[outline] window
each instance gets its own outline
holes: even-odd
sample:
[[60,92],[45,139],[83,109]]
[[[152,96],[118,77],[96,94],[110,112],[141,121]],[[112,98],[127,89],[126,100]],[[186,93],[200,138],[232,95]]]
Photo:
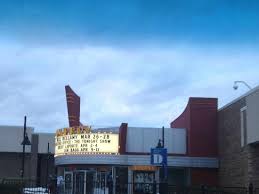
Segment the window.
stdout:
[[246,145],[247,145],[247,110],[246,112],[247,108],[246,106],[240,109],[241,119],[241,145],[242,147]]

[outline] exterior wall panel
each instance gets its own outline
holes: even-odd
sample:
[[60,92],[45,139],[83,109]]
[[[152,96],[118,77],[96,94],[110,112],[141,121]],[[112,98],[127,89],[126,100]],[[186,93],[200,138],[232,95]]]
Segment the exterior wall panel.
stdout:
[[186,144],[187,134],[185,129],[172,129],[174,130],[170,130],[166,131],[169,133],[165,133],[165,147],[171,148],[169,149],[169,153],[178,154],[186,154],[187,152],[187,146]]
[[[5,135],[0,135],[0,152],[22,152],[23,147],[21,144],[23,140],[23,126],[0,126],[0,133]],[[26,129],[30,142],[32,140],[32,136],[33,128],[29,127],[27,127],[27,131]],[[31,146],[26,146],[25,149],[26,152],[30,152],[31,150]]]
[[[127,149],[126,148],[127,153],[150,153],[150,149],[156,147],[158,143],[159,139],[162,139],[162,128],[140,128],[130,127],[128,128],[127,137],[127,141],[126,145]],[[164,129],[165,137],[165,146],[167,149],[169,154],[186,154],[186,133],[185,129],[167,128]]]
[[149,153],[151,148],[152,147],[156,147],[158,142],[158,140],[161,135],[159,137],[159,130],[155,128],[156,129],[142,129],[143,133],[142,140],[143,144],[143,148],[139,148],[141,149],[137,151],[139,152],[142,152]]
[[217,141],[217,99],[213,98],[190,98],[186,108],[182,114],[175,120],[171,123],[171,127],[178,128],[187,128],[187,143],[188,141],[187,150],[188,156],[211,157],[216,157],[218,153],[217,152],[217,146],[218,148]]
[[247,143],[252,143],[259,142],[259,90],[251,94],[246,97],[247,115]]
[[55,134],[53,133],[39,133],[38,151],[38,153],[47,153],[47,149],[48,143],[49,141],[49,144],[50,152],[54,154],[55,150]]
[[142,150],[143,153],[143,130],[137,129],[139,128],[129,128],[129,126],[127,131],[126,148],[126,152],[139,152],[137,151]]
[[191,106],[191,126],[189,136],[190,146],[189,148],[190,152],[190,156],[200,156],[215,157],[218,155],[217,150],[218,145],[217,144],[217,100],[215,99],[206,99],[202,100],[202,102],[198,100],[193,100]]

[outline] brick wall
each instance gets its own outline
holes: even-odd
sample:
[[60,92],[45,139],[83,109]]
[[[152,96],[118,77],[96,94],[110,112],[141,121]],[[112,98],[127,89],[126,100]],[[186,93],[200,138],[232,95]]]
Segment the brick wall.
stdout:
[[241,120],[240,109],[246,105],[246,100],[247,99],[243,98],[223,109],[218,112],[218,129],[219,153],[219,157],[220,161],[219,166],[219,184],[222,186],[238,186],[244,187],[249,185],[249,183],[253,183],[255,187],[259,188],[259,145],[247,145],[241,148]]
[[247,178],[247,170],[248,166],[247,161],[247,153],[245,149],[241,147],[241,130],[240,113],[240,109],[245,106],[245,99],[242,99],[224,109],[223,109],[218,112],[218,124],[219,158],[220,159],[219,166],[219,184],[222,186],[246,186]]
[[220,161],[219,166],[219,184],[222,186],[227,186],[244,187],[249,185],[249,183],[253,183],[255,187],[259,188],[259,145],[257,144],[255,145],[251,144],[241,147],[241,120],[240,109],[246,105],[246,99],[245,97],[241,99],[223,109],[218,112],[218,135],[219,147],[219,157]]
[[257,144],[258,145],[253,145],[247,146],[247,150],[248,164],[248,181],[252,183],[253,183],[256,188],[259,188],[259,145]]

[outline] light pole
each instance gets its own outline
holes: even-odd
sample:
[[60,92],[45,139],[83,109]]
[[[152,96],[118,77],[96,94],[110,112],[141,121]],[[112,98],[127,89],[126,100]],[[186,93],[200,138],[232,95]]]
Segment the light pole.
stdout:
[[244,81],[235,81],[233,87],[234,90],[237,90],[238,88],[238,84],[241,83],[243,84],[250,90],[253,88],[251,87]]
[[164,134],[164,125],[162,128],[162,146],[164,149],[165,145]]
[[[164,125],[162,128],[162,139],[159,139],[158,143],[156,147],[157,148],[161,149],[165,149],[165,142],[164,138],[165,140],[164,133]],[[164,163],[163,165],[163,182],[166,182],[167,180],[167,167]]]
[[165,130],[163,125],[162,130],[162,140],[159,139],[159,143],[161,144],[161,149],[163,149],[166,154],[163,159],[164,161],[166,158],[166,162],[163,161],[162,170],[163,168],[163,178],[161,183],[160,181],[160,184],[159,189],[161,193],[167,193],[168,191],[167,175],[168,171],[167,173],[167,149],[165,147]]
[[31,145],[31,143],[26,132],[26,115],[24,118],[24,127],[23,136],[23,140],[21,144],[22,145],[23,145],[22,160],[22,165],[21,176],[23,179],[24,175],[24,170],[25,166],[24,168],[25,158],[25,146],[27,145]]
[[46,166],[46,188],[48,191],[48,187],[49,175],[49,162],[50,154],[49,147],[49,143],[48,141],[47,152],[47,159],[46,163],[47,161]]
[[157,148],[164,148],[164,125],[162,128],[162,139],[159,139],[158,143],[156,147]]

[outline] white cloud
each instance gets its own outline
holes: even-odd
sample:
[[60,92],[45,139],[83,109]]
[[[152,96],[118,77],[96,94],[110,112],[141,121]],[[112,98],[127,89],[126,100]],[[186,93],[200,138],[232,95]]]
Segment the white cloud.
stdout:
[[26,45],[11,44],[7,45],[0,45],[0,80],[0,87],[1,91],[0,98],[0,124],[21,125],[23,117],[27,113],[29,124],[35,126],[36,130],[45,131],[53,131],[57,128],[67,126],[67,115],[64,86],[68,84],[81,96],[81,119],[83,123],[95,125],[118,125],[122,122],[128,122],[132,126],[166,126],[184,110],[189,96],[214,97],[219,97],[220,106],[224,104],[243,93],[247,88],[242,88],[238,91],[232,91],[233,80],[245,80],[253,86],[258,85],[259,58],[257,49],[250,49],[239,47],[199,47],[195,45],[164,47],[156,45],[139,48],[119,48],[108,46],[102,46],[60,47],[48,46],[42,47],[31,47]]

